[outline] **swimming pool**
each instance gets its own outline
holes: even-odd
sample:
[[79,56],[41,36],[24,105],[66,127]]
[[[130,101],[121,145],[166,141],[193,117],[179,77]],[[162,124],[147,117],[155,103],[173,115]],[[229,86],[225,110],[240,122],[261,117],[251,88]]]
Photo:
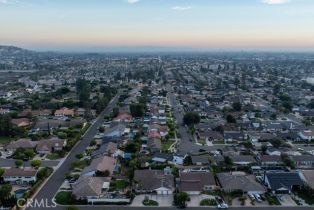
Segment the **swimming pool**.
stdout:
[[28,191],[28,189],[21,189],[17,190],[14,192],[17,199],[21,198],[22,196],[23,198],[24,193]]

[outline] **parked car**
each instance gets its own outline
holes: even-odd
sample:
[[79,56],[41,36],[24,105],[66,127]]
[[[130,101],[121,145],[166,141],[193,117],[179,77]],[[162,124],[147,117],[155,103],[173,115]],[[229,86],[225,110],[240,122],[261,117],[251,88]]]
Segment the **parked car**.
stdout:
[[222,204],[218,204],[217,208],[220,209],[228,209],[228,205],[224,203]]
[[255,199],[256,197],[257,202],[262,202],[262,201],[261,197],[257,194],[254,194]]

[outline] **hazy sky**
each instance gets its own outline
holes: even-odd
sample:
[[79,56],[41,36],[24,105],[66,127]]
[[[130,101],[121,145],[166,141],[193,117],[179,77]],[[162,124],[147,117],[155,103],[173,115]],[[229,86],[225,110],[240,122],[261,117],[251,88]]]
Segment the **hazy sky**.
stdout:
[[70,50],[77,49],[99,49],[111,47],[146,47],[151,46],[173,48],[190,48],[208,50],[314,50],[314,0],[0,0],[0,44],[7,44],[36,49]]

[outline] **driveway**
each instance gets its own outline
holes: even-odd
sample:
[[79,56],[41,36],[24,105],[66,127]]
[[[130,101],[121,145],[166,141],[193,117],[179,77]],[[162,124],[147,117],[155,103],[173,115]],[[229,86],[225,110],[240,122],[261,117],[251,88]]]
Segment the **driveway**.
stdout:
[[278,195],[278,198],[282,206],[297,206],[297,205],[293,199],[292,199],[290,195]]
[[200,206],[200,202],[204,199],[215,199],[215,197],[210,195],[203,194],[199,195],[190,195],[190,201],[186,203],[188,204],[187,205],[190,207],[198,207]]
[[151,200],[157,201],[158,202],[160,207],[167,207],[172,206],[173,202],[173,195],[156,195],[144,194],[142,195],[138,195],[134,198],[132,203],[131,206],[138,207],[143,206],[143,204],[142,203],[146,196]]

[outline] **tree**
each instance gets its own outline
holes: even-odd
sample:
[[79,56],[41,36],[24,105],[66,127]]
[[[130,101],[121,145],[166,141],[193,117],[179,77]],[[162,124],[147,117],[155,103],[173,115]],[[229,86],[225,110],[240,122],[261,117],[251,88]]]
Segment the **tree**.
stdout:
[[268,148],[266,144],[263,144],[261,147],[262,154],[265,155]]
[[103,177],[109,177],[110,175],[110,171],[106,170],[104,171],[98,171],[96,172],[96,176]]
[[177,206],[186,206],[186,203],[189,199],[189,195],[185,192],[180,192],[176,194],[175,193],[174,199]]
[[239,102],[234,102],[232,105],[234,111],[241,111],[242,109],[242,104]]
[[13,126],[11,122],[11,118],[10,115],[6,114],[4,115],[0,115],[0,136],[8,136],[12,135],[13,130]]
[[80,105],[86,108],[87,106],[88,108],[88,104],[90,96],[91,87],[90,82],[84,79],[78,79],[76,82],[76,86],[77,92],[79,96]]
[[[313,109],[314,109],[314,101],[313,98],[307,106],[308,108]],[[313,87],[314,87],[314,86],[313,85]]]
[[126,144],[125,148],[125,152],[132,153],[136,153],[138,152],[140,148],[139,144],[138,144],[135,142],[130,142]]
[[15,163],[16,166],[19,167],[23,165],[23,160],[16,160]]
[[280,139],[276,138],[274,140],[273,138],[270,142],[275,148],[279,148],[282,144],[282,141]]
[[32,160],[31,162],[31,166],[35,168],[38,168],[41,164],[41,160]]
[[272,115],[271,113],[270,119],[272,120],[276,120],[277,118],[277,116],[274,112]]
[[12,189],[12,185],[10,184],[4,184],[0,189],[0,197],[3,198],[8,198],[11,194]]
[[184,123],[189,126],[192,125],[198,124],[200,121],[200,117],[198,113],[194,112],[189,112],[185,114],[183,120]]
[[99,132],[103,133],[105,130],[106,129],[102,126],[101,126],[98,128]]
[[135,104],[131,104],[130,106],[130,110],[133,117],[142,117],[144,114],[145,110],[145,106],[142,104],[139,103]]
[[30,159],[34,157],[35,155],[34,151],[32,149],[28,149],[26,150],[25,150],[24,154],[26,158]]
[[224,156],[224,163],[228,166],[232,166],[233,164],[233,163],[232,159],[228,156]]
[[119,108],[118,107],[114,107],[112,111],[111,116],[113,118],[117,117],[117,116],[119,113]]
[[81,153],[79,153],[74,156],[78,159],[81,159],[85,156]]
[[1,168],[0,168],[0,177],[2,177],[3,173],[4,175],[5,169]]
[[183,162],[183,163],[185,166],[192,165],[192,159],[190,155],[186,156]]
[[283,162],[286,166],[291,168],[292,169],[296,168],[295,167],[295,164],[291,158],[286,154],[282,154],[281,157]]
[[236,123],[236,120],[232,115],[228,114],[226,118],[228,124],[229,123]]

